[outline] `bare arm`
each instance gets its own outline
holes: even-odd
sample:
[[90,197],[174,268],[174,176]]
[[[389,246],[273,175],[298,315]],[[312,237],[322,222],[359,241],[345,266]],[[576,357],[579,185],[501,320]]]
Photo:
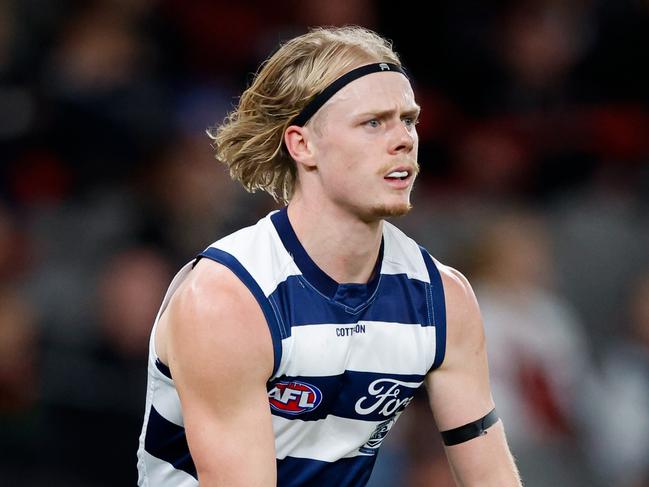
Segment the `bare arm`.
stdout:
[[[447,318],[447,331],[446,354],[443,364],[427,376],[426,383],[430,403],[439,431],[446,431],[480,419],[492,410],[494,406],[489,383],[487,359],[483,326],[476,298],[467,280],[458,272],[450,268],[441,266],[442,276],[446,296]],[[444,447],[458,486],[467,487],[479,486],[492,487],[516,487],[522,485],[506,441],[502,421],[498,422],[486,430],[487,434],[456,445]]]
[[158,326],[156,345],[160,358],[169,365],[181,402],[188,444],[195,464],[201,486],[242,486],[251,487],[274,486],[276,482],[276,469],[273,432],[265,384],[272,372],[273,352],[271,337],[260,307],[250,292],[226,267],[204,258],[195,267],[173,297]]

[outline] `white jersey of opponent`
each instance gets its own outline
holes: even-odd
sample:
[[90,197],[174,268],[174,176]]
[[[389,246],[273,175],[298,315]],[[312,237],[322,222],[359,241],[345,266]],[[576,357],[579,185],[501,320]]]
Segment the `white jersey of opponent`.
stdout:
[[[387,433],[423,382],[426,374],[442,363],[445,350],[445,306],[441,279],[437,266],[428,253],[391,224],[385,221],[380,255],[372,279],[366,284],[338,284],[315,265],[299,242],[283,209],[272,213],[253,226],[242,229],[212,244],[199,257],[212,259],[226,266],[244,282],[258,301],[270,329],[274,348],[274,371],[267,384],[276,448],[278,486],[363,486],[368,481],[378,449]],[[186,441],[181,405],[169,370],[157,357],[154,347],[155,327],[171,296],[194,264],[189,262],[175,277],[165,297],[151,336],[146,409],[138,453],[139,485],[155,487],[198,486],[197,473]]]

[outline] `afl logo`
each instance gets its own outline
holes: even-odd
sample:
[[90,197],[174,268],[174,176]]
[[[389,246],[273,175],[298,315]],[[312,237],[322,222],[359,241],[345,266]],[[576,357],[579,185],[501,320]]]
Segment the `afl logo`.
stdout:
[[322,393],[318,388],[312,385],[297,381],[277,382],[268,393],[270,405],[272,409],[293,415],[296,415],[311,411],[318,407],[322,399]]

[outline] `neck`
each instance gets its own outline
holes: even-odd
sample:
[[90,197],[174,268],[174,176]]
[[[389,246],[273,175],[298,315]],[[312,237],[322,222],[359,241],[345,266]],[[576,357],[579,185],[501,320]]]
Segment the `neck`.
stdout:
[[381,244],[383,221],[379,219],[375,221],[366,222],[338,208],[319,205],[317,207],[296,195],[291,201],[288,207],[289,220],[301,244],[317,266],[338,283],[365,283],[369,281],[377,259]]

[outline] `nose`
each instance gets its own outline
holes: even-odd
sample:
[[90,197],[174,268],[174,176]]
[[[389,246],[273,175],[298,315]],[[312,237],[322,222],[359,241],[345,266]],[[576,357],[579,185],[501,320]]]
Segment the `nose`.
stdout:
[[417,136],[414,127],[409,127],[404,123],[402,122],[397,124],[393,131],[392,138],[390,144],[390,153],[396,154],[401,152],[408,153],[412,151],[414,147],[416,138]]

